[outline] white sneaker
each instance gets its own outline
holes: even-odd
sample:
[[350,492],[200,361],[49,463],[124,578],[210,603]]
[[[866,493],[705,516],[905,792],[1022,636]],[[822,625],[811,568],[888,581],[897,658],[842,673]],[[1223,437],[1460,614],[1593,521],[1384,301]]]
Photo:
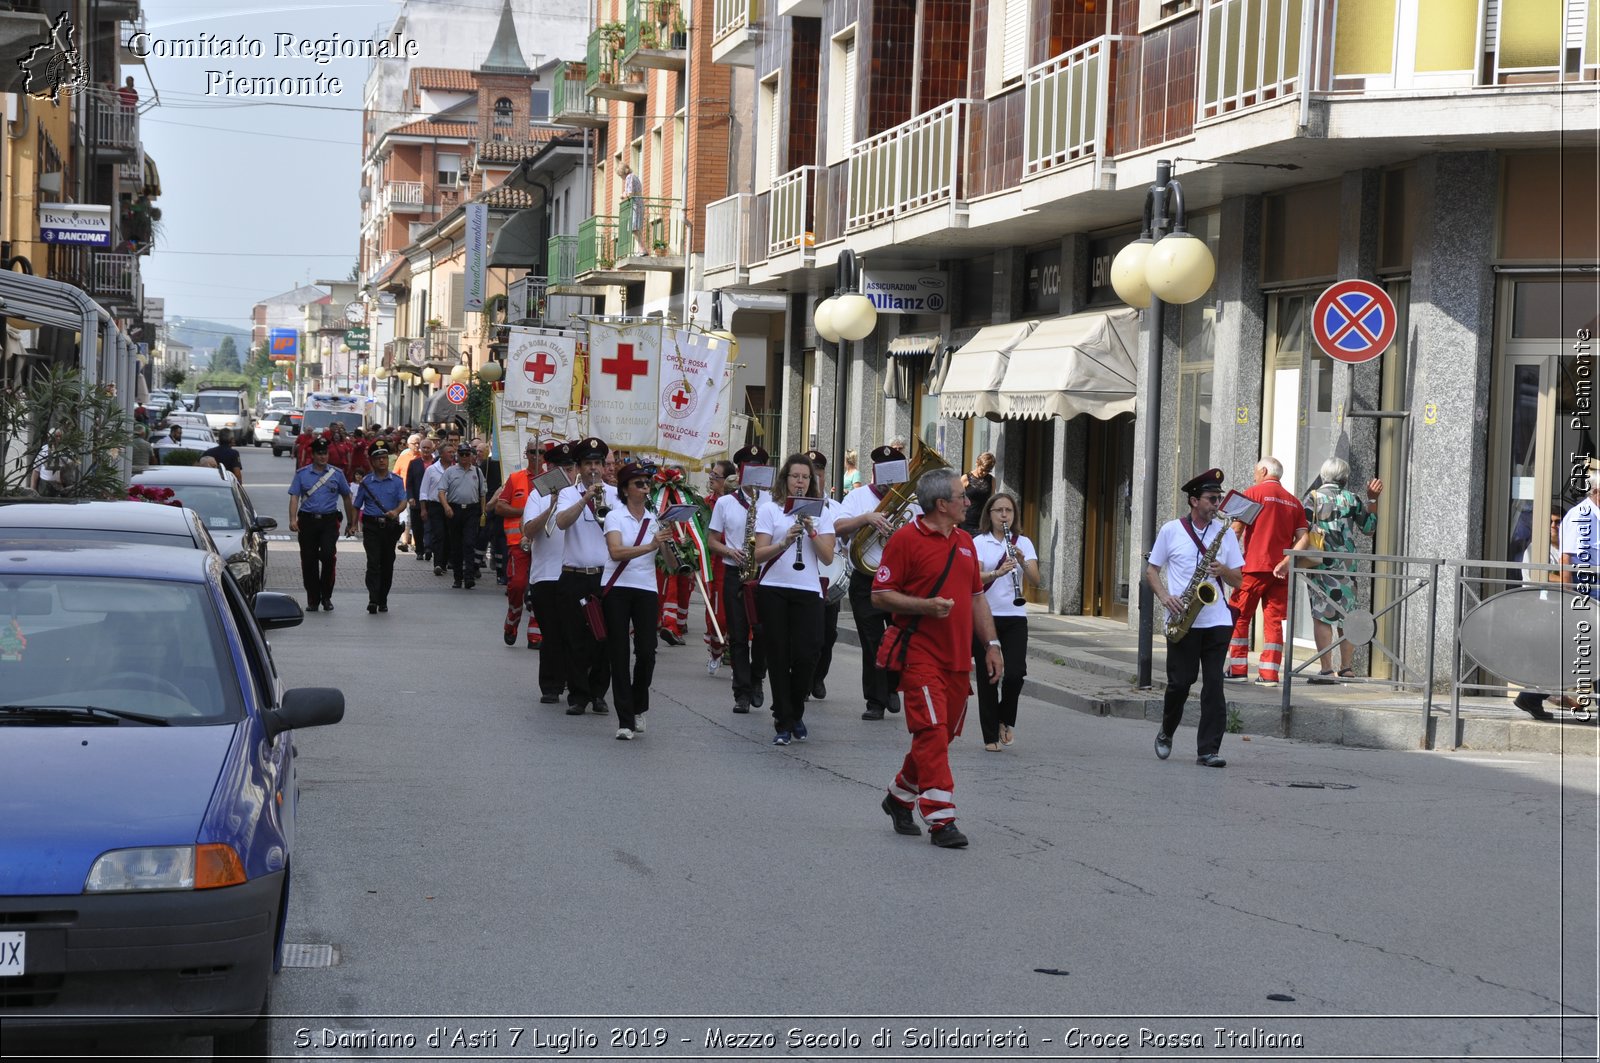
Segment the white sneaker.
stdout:
[[635,736],[635,732],[631,729],[625,728],[619,728],[615,736],[617,740],[632,740]]
[[712,657],[708,658],[706,668],[708,676],[715,676],[721,664],[721,657]]
[[635,735],[642,735],[646,730],[646,720],[644,715],[641,714],[635,717],[635,723],[633,729]]

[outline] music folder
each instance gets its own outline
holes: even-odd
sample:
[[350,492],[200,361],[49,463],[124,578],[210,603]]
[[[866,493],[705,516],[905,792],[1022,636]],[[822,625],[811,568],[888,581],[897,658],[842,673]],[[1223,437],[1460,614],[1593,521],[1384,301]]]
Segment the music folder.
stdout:
[[751,487],[766,489],[770,489],[773,485],[775,478],[775,469],[769,465],[760,465],[748,464],[740,468],[740,488]]
[[1230,490],[1219,505],[1219,514],[1227,519],[1250,525],[1257,518],[1262,508],[1261,503],[1253,501],[1238,491]]
[[663,522],[690,522],[695,516],[698,508],[692,504],[674,504],[668,506],[664,511],[660,513],[658,519]]
[[564,470],[557,468],[548,471],[535,478],[532,484],[541,496],[546,497],[558,493],[572,484]]
[[824,500],[819,498],[790,498],[786,501],[785,510],[787,514],[796,518],[805,517],[816,519],[822,516],[824,509]]
[[891,486],[906,482],[908,478],[908,464],[904,459],[877,463],[873,464],[873,485],[881,487]]

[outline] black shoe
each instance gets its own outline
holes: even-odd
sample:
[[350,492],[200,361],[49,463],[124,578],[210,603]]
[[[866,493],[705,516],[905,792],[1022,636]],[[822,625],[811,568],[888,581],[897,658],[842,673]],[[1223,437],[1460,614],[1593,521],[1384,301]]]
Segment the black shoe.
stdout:
[[1543,708],[1545,697],[1531,692],[1524,691],[1518,694],[1514,700],[1514,705],[1531,716],[1536,720],[1547,721],[1553,719],[1553,715]]
[[378,611],[381,613],[388,613],[388,607],[386,602],[378,604]]
[[434,567],[433,573],[436,577],[440,577],[444,575],[444,568],[437,566]]
[[947,848],[965,848],[968,844],[968,838],[952,824],[932,831],[930,835],[930,841],[936,846]]
[[1217,768],[1221,768],[1226,766],[1226,760],[1217,754],[1213,753],[1198,756],[1196,762],[1198,765]]
[[879,721],[884,719],[884,710],[880,707],[869,705],[862,714],[861,719],[868,721]]
[[456,580],[452,582],[452,589],[461,589],[463,586],[463,582],[460,580]]
[[474,589],[475,585],[475,580],[471,579],[465,580],[465,589]]
[[560,694],[542,694],[539,699],[539,704],[555,704],[559,702],[560,698]]
[[610,711],[605,698],[596,698],[590,706],[592,712],[596,714],[606,714]]
[[517,639],[517,631],[513,628],[506,628],[503,632],[503,643],[509,647],[514,645]]
[[817,700],[825,700],[827,694],[825,683],[823,679],[816,679],[813,685],[812,692],[812,697]]
[[659,631],[661,640],[665,643],[672,646],[681,646],[685,645],[685,640],[675,632],[669,629],[664,628]]
[[1154,749],[1158,759],[1165,760],[1170,756],[1171,750],[1171,738],[1164,732],[1158,732],[1155,741]]
[[376,603],[368,601],[366,609],[369,614],[376,614],[378,607]]
[[334,610],[334,605],[331,599],[324,599],[323,603],[323,609],[330,612]]
[[750,695],[750,704],[757,708],[763,707],[764,701],[764,692],[758,687],[753,689]]
[[318,600],[312,599],[308,601],[306,609],[307,612],[314,612],[319,609],[320,603]]
[[892,714],[897,714],[901,712],[900,698],[898,694],[891,694],[889,702],[887,706],[887,711]]
[[397,547],[398,551],[404,553],[409,552],[409,544],[403,543],[399,543]]
[[889,815],[893,821],[893,826],[896,833],[911,836],[920,836],[921,832],[920,828],[916,823],[912,810],[901,805],[890,796],[886,794],[881,805],[882,810]]
[[581,716],[585,714],[586,710],[586,706],[582,703],[571,704],[565,711],[565,714],[571,716]]
[[743,699],[736,699],[732,712],[738,714],[747,714],[751,711],[748,701]]

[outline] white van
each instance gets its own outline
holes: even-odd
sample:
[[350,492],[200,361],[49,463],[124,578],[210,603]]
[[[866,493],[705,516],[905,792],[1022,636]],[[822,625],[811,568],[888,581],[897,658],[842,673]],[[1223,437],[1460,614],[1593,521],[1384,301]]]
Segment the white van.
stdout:
[[248,445],[254,421],[249,411],[246,389],[241,386],[205,388],[196,393],[194,411],[204,415],[214,435],[224,428],[230,431],[235,442]]
[[275,390],[268,393],[266,405],[267,409],[278,408],[295,408],[295,400],[292,392],[284,390]]

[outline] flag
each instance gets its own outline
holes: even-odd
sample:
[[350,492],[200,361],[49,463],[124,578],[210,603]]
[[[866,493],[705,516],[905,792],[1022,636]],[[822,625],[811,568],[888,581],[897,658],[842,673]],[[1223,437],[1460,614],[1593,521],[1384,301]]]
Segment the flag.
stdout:
[[523,326],[509,326],[504,396],[506,410],[526,414],[532,419],[546,418],[563,423],[569,413],[577,345],[576,337],[566,332]]
[[674,330],[665,333],[661,360],[658,452],[681,461],[699,462],[707,454],[716,421],[718,402],[732,345],[725,339],[701,332]]
[[588,431],[606,442],[612,450],[647,451],[658,449],[660,355],[663,329],[659,322],[619,325],[595,322],[590,324],[588,386],[589,390]]

